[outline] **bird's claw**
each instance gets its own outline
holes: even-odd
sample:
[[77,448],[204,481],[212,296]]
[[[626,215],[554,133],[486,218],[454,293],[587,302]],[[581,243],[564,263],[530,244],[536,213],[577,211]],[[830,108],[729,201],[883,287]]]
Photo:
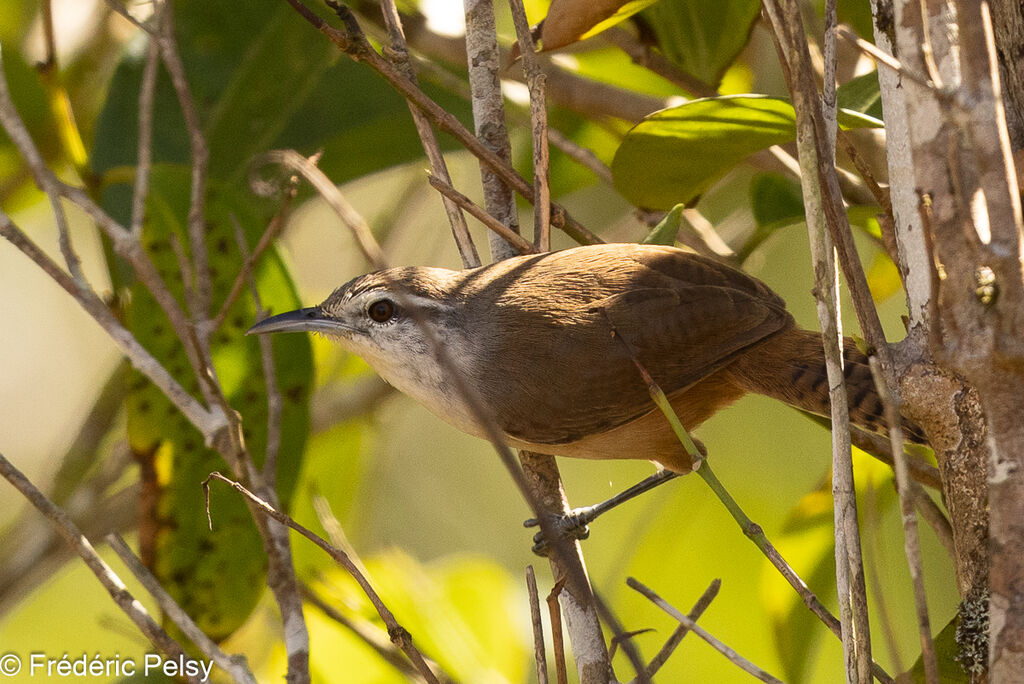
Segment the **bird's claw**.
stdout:
[[[559,537],[574,540],[583,540],[588,538],[590,534],[589,523],[596,517],[592,506],[573,510],[566,514],[549,514],[548,519],[553,530]],[[550,551],[551,545],[543,530],[539,530],[534,536],[532,549],[533,553],[539,556],[546,557]],[[540,527],[540,521],[536,517],[524,521],[524,527]]]

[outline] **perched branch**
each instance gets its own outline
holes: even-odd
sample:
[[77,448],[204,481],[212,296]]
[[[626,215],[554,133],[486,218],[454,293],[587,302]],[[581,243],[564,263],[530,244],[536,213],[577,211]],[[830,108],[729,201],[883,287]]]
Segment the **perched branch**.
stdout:
[[530,28],[523,5],[521,0],[509,0],[513,21],[518,38],[522,65],[530,96],[530,109],[532,140],[535,201],[534,202],[534,244],[540,252],[550,251],[550,219],[549,156],[547,130],[547,118],[545,94],[545,74],[540,69]]

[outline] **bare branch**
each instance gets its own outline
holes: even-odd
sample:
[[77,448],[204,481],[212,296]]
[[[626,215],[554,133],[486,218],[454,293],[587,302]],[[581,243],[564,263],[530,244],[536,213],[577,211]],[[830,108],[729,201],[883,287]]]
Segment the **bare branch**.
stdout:
[[[410,60],[400,17],[394,0],[380,0],[384,20],[391,42],[390,51],[386,53],[398,70],[414,84],[418,83]],[[453,185],[437,139],[429,120],[425,114],[410,103],[408,106],[425,152],[430,162],[433,174],[448,184]],[[469,268],[480,266],[481,262],[475,246],[469,233],[465,219],[457,204],[446,197],[442,199],[456,245],[459,251],[464,267]]]
[[[137,599],[130,593],[121,579],[97,553],[92,545],[66,513],[54,504],[40,491],[12,464],[0,453],[0,474],[52,523],[68,545],[78,554],[108,592],[113,600],[154,646],[169,658],[190,660],[182,647],[157,624]],[[191,677],[187,681],[199,683],[199,678]]]
[[701,627],[695,622],[672,606],[645,585],[630,576],[626,584],[643,595],[689,630],[704,640],[736,666],[763,682],[782,684],[781,680],[779,680],[741,656],[729,647]]
[[[277,510],[266,501],[258,497],[239,483],[228,478],[217,472],[212,472],[203,483],[204,493],[208,503],[210,492],[209,484],[212,479],[223,481],[240,493],[251,504],[278,523],[296,531],[322,549],[353,577],[374,606],[387,628],[389,636],[407,655],[428,683],[437,684],[438,680],[412,642],[412,638],[408,631],[399,624],[390,610],[381,600],[367,578],[345,552],[335,547],[287,515]],[[207,514],[209,517],[209,507],[207,503]]]
[[519,254],[536,253],[538,249],[519,234],[512,231],[497,219],[466,196],[438,177],[428,174],[428,181],[438,192],[464,209],[492,231],[498,234],[516,249]]
[[532,565],[527,565],[526,570],[526,579],[534,640],[534,655],[538,679],[538,684],[548,684],[546,656],[543,628],[539,604],[539,599],[535,573]]
[[156,601],[165,615],[171,619],[184,634],[201,652],[232,677],[234,681],[243,684],[256,684],[256,680],[248,665],[246,658],[242,655],[229,656],[220,649],[195,623],[191,618],[160,584],[158,580],[133,552],[119,535],[111,534],[106,537],[106,541],[111,548]]
[[549,155],[547,133],[547,117],[545,95],[545,83],[546,77],[539,65],[530,28],[523,5],[521,0],[509,0],[513,21],[518,38],[523,69],[530,95],[530,106],[533,158],[534,186],[535,197],[534,206],[534,244],[540,252],[550,251],[550,220]]

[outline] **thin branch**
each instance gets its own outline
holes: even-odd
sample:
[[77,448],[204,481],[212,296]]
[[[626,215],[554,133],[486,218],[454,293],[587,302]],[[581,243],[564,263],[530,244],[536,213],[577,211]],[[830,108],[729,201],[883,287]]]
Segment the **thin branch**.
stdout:
[[[195,277],[194,282],[196,309],[193,314],[197,320],[207,317],[210,307],[212,285],[205,234],[205,199],[209,152],[196,106],[190,90],[182,61],[174,37],[174,18],[170,0],[159,0],[155,6],[158,19],[156,34],[163,63],[168,73],[180,107],[188,134],[191,160],[190,202],[188,216],[188,234]],[[207,343],[202,340],[204,349]]]
[[428,183],[445,197],[452,201],[465,210],[491,230],[499,235],[513,246],[519,254],[535,253],[538,251],[536,247],[519,234],[512,231],[483,208],[476,204],[472,200],[438,177],[428,173]]
[[534,657],[537,670],[537,684],[548,684],[548,678],[543,627],[539,604],[539,597],[535,573],[532,565],[528,565],[525,570],[534,641]]
[[207,444],[213,445],[228,425],[227,417],[222,410],[205,408],[182,387],[177,381],[135,338],[118,320],[106,305],[93,291],[80,289],[74,281],[24,234],[4,213],[0,211],[0,234],[40,267],[44,272],[74,298],[85,311],[100,325],[136,368],[154,383],[192,424],[202,433]]
[[[871,679],[871,652],[862,556],[860,546],[850,438],[848,404],[842,357],[842,337],[839,318],[838,275],[835,264],[833,242],[838,245],[862,330],[871,342],[888,348],[863,275],[859,262],[849,234],[842,234],[841,224],[849,226],[835,174],[834,149],[815,84],[799,9],[792,0],[764,0],[763,5],[769,17],[782,61],[788,60],[788,80],[797,120],[797,139],[809,238],[813,255],[818,316],[825,353],[832,421],[836,580],[842,624],[841,635],[848,679],[864,684]],[[893,367],[882,362],[886,370]]]
[[[37,185],[47,196],[52,208],[58,232],[58,243],[66,265],[74,281],[79,288],[88,287],[79,259],[71,243],[66,213],[62,204],[57,180],[48,170],[44,160],[13,103],[4,71],[2,51],[0,51],[0,124],[7,133],[18,150],[22,158],[31,171]],[[49,3],[45,3],[44,7],[49,7]]]
[[[400,649],[390,641],[386,634],[362,620],[356,621],[350,619],[328,603],[307,585],[302,585],[303,598],[319,610],[328,618],[348,630],[375,652],[382,659],[411,681],[419,683],[425,681],[421,674],[417,671]],[[451,677],[439,671],[439,679],[443,682],[454,682]],[[429,661],[436,668],[440,669],[433,661]]]
[[689,630],[696,634],[738,667],[761,681],[777,684],[782,684],[782,682],[740,655],[701,627],[689,617],[672,606],[653,591],[633,577],[629,577],[626,584],[647,598]]
[[642,66],[674,84],[696,97],[713,97],[719,94],[716,88],[690,73],[682,70],[658,52],[643,43],[634,35],[619,27],[613,27],[604,31],[601,35],[606,41],[617,47],[627,54],[635,64]]
[[[402,75],[392,63],[385,59],[372,48],[351,12],[344,6],[328,0],[328,4],[336,11],[345,23],[347,32],[340,31],[332,27],[312,11],[300,0],[287,0],[290,5],[313,26],[327,37],[341,50],[357,61],[364,62],[376,71],[402,95],[430,118],[434,124],[452,135],[470,152],[485,163],[505,182],[528,201],[534,202],[533,188],[505,161],[485,146],[452,115],[435,102],[418,87]],[[581,244],[596,244],[604,241],[570,217],[564,209],[556,204],[552,204],[552,224]]]
[[925,680],[929,684],[939,684],[939,674],[934,641],[932,637],[928,610],[914,501],[905,455],[903,451],[903,435],[899,410],[898,398],[893,396],[885,382],[875,357],[869,357],[870,369],[884,409],[895,461],[895,477],[901,512],[901,518],[904,535],[904,550],[912,582]]
[[[409,59],[408,48],[395,0],[380,0],[381,10],[391,43],[385,54],[389,57],[399,71],[414,84],[417,84],[415,71]],[[421,111],[410,103],[408,105],[418,134],[434,175],[451,185],[452,181],[438,141],[428,117]],[[470,235],[466,221],[457,204],[444,196],[442,200],[452,230],[452,234],[465,268],[477,267],[481,265],[478,253]]]
[[[155,88],[159,62],[159,45],[151,36],[148,42],[147,55],[140,86],[139,105],[137,164],[133,189],[130,231],[137,241],[141,238],[145,218],[146,200],[148,196],[152,161],[152,140]],[[159,12],[154,19],[159,20]]]
[[565,654],[564,640],[562,628],[562,616],[559,598],[564,589],[566,579],[562,578],[556,581],[546,598],[549,614],[549,620],[552,630],[552,638],[556,671],[556,678],[557,684],[567,684],[567,668]]
[[[280,165],[302,176],[318,193],[341,220],[352,232],[360,249],[374,267],[380,269],[386,267],[384,255],[372,234],[366,222],[344,197],[331,180],[309,159],[292,150],[271,150],[255,158],[252,165],[253,173],[263,166],[273,164]],[[253,176],[250,184],[257,185],[263,182]]]
[[266,501],[258,497],[241,484],[226,477],[218,472],[213,472],[202,483],[205,496],[207,500],[207,517],[212,530],[212,522],[209,511],[210,481],[216,479],[226,483],[240,493],[249,502],[273,520],[295,531],[312,542],[323,550],[354,578],[364,593],[368,597],[387,628],[390,637],[406,654],[426,681],[432,684],[437,684],[438,680],[424,660],[423,656],[413,644],[411,634],[399,624],[390,610],[382,601],[368,580],[345,552],[335,547],[287,515],[277,510]]
[[[648,677],[652,679],[657,672],[666,662],[690,630],[686,625],[681,624],[675,630],[656,655],[652,659],[648,665],[647,672]],[[721,586],[721,580],[716,578],[711,583],[691,609],[687,616],[691,622],[696,623],[710,605],[717,595]]]
[[290,182],[284,192],[283,200],[278,210],[268,223],[254,250],[244,258],[242,266],[237,275],[228,294],[217,313],[207,324],[210,331],[218,330],[223,324],[231,309],[237,301],[247,284],[251,282],[253,273],[258,262],[265,252],[269,249],[285,227],[293,201],[297,193],[297,178],[293,178],[294,182]]
[[[130,593],[121,579],[97,553],[92,545],[66,513],[54,504],[39,490],[12,464],[0,453],[0,475],[19,491],[37,510],[51,522],[66,542],[82,559],[91,572],[95,575],[114,601],[156,648],[169,658],[191,660],[180,645],[157,624],[137,599]],[[199,683],[199,678],[191,677],[187,681]]]
[[106,537],[107,543],[136,578],[156,601],[162,611],[202,653],[228,674],[236,682],[243,684],[256,684],[256,680],[243,654],[230,656],[222,651],[195,623],[192,619],[170,595],[151,572],[134,553],[119,535],[111,534]]
[[539,65],[530,28],[523,5],[522,0],[509,0],[513,21],[518,38],[523,71],[529,91],[533,157],[534,189],[535,194],[534,211],[534,245],[542,252],[550,251],[550,220],[549,155],[547,131],[547,117],[545,97],[545,83],[546,77]]
[[[276,490],[277,466],[281,443],[281,434],[283,403],[277,380],[276,366],[274,360],[272,340],[266,336],[261,336],[257,340],[260,348],[261,360],[267,397],[267,431],[264,461],[261,473],[266,487],[273,491]],[[236,217],[232,214],[230,218],[234,226],[236,239],[244,264],[255,263],[249,252],[244,232]],[[261,321],[269,313],[263,308],[258,289],[249,269],[249,285],[257,316]]]

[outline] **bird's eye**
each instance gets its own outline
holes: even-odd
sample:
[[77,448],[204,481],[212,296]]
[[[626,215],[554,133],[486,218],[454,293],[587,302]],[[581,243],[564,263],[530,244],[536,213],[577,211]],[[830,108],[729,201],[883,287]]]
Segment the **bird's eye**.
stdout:
[[378,323],[384,323],[391,319],[395,312],[395,306],[389,299],[381,299],[375,301],[369,305],[367,312],[371,319]]

